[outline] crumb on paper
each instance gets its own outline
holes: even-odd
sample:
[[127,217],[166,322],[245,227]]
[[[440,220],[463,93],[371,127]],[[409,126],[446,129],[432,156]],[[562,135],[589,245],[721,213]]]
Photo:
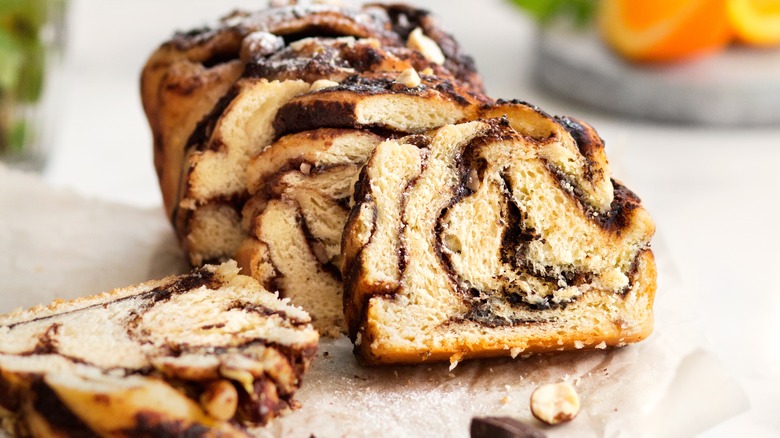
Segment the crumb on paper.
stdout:
[[510,403],[511,399],[511,397],[507,396],[503,396],[500,400],[501,404],[506,404]]
[[449,367],[449,371],[453,371],[457,366],[462,359],[463,355],[459,353],[457,353],[449,357],[450,364]]

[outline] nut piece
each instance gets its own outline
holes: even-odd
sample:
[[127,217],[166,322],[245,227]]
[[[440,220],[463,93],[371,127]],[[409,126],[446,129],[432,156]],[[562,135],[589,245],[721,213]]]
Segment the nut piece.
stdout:
[[233,384],[226,380],[219,380],[211,383],[206,387],[206,391],[200,396],[200,404],[208,415],[218,420],[226,421],[231,419],[235,415],[238,402],[238,394]]
[[407,47],[421,52],[426,59],[438,65],[444,64],[445,60],[445,56],[436,42],[424,34],[419,27],[413,30],[410,34],[407,41]]
[[334,87],[339,85],[339,83],[331,80],[325,79],[319,79],[315,81],[310,85],[310,91],[317,91],[326,88]]
[[284,48],[285,43],[281,37],[268,32],[261,31],[257,31],[247,35],[243,40],[240,52],[240,57],[243,62],[250,62],[270,55]]
[[421,79],[414,68],[408,68],[401,73],[396,79],[395,81],[403,84],[407,87],[412,88],[419,86],[421,83]]
[[578,395],[573,385],[567,382],[562,382],[558,383],[542,385],[533,392],[530,399],[530,406],[532,414],[541,421],[548,424],[553,425],[569,421],[576,417],[580,409],[580,404]]

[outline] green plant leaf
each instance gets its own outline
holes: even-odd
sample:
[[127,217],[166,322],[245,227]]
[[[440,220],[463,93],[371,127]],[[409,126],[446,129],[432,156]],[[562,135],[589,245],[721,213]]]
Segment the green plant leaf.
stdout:
[[23,63],[20,67],[20,76],[17,87],[17,98],[22,102],[35,102],[39,100],[43,90],[44,82],[44,72],[46,61],[46,48],[38,41],[31,41],[26,44]]
[[583,26],[591,23],[595,12],[596,4],[597,0],[508,0],[513,4],[527,12],[530,15],[540,24],[545,25],[559,18],[568,18],[578,25]]
[[21,38],[30,39],[38,39],[40,30],[46,22],[48,17],[48,11],[50,0],[0,0],[0,27],[9,31]]
[[16,89],[19,79],[20,70],[24,62],[24,45],[13,35],[0,28],[0,89],[10,92]]

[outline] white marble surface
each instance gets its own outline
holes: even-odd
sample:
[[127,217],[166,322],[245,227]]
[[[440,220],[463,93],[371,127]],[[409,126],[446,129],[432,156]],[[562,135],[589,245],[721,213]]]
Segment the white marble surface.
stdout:
[[[605,139],[614,174],[641,196],[658,225],[658,240],[672,258],[666,269],[675,270],[688,294],[681,302],[695,302],[696,308],[682,310],[702,319],[702,347],[712,351],[746,391],[752,408],[703,433],[707,437],[767,437],[780,435],[780,306],[780,281],[775,271],[780,264],[780,183],[776,177],[780,156],[780,127],[740,129],[659,124],[627,119],[554,98],[535,88],[530,79],[533,62],[534,30],[530,22],[501,0],[475,2],[441,0],[420,2],[436,11],[469,52],[474,54],[491,96],[531,101],[552,113],[570,115],[590,121]],[[87,196],[143,207],[158,207],[161,202],[152,165],[150,135],[142,113],[138,91],[138,76],[146,56],[175,29],[191,28],[236,6],[256,7],[258,0],[235,1],[181,0],[71,0],[70,34],[57,139],[44,178],[55,187],[67,187]],[[700,387],[692,390],[717,393],[718,388]]]

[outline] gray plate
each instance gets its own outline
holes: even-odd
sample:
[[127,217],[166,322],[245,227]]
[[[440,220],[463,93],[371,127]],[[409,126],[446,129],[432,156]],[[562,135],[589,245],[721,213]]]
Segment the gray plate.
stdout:
[[720,53],[672,65],[633,65],[612,54],[592,31],[580,31],[558,27],[551,27],[539,31],[534,75],[535,80],[543,87],[565,97],[616,113],[634,117],[681,123],[739,126],[780,124],[780,50],[759,49],[735,45]]

